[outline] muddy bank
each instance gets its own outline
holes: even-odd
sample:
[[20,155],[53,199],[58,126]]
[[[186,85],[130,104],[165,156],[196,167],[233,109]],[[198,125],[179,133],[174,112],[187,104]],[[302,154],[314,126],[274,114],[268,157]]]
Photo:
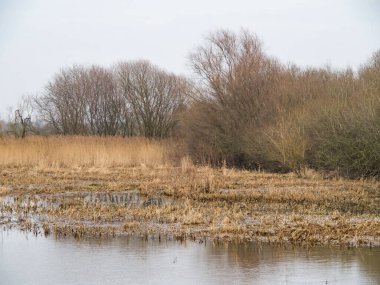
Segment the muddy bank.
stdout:
[[380,246],[379,188],[376,182],[343,181],[339,180],[331,181],[295,177],[290,175],[277,175],[230,170],[199,168],[187,170],[173,168],[143,169],[138,168],[126,169],[117,168],[97,169],[27,169],[16,168],[1,170],[0,202],[0,224],[4,227],[13,227],[42,234],[53,234],[59,237],[70,236],[77,237],[135,235],[146,237],[190,239],[202,242],[209,239],[218,240],[229,240],[256,241],[268,243],[286,243],[305,245]]

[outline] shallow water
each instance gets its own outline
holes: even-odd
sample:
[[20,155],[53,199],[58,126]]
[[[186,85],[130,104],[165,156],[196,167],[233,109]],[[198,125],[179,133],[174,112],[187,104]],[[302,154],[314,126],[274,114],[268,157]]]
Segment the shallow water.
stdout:
[[0,209],[6,207],[18,206],[21,208],[50,208],[48,207],[54,208],[65,207],[65,205],[79,204],[92,205],[117,205],[128,206],[145,207],[153,205],[156,206],[163,206],[173,204],[173,199],[166,197],[145,197],[138,192],[140,191],[125,191],[116,193],[110,192],[82,193],[74,192],[55,194],[29,195],[24,195],[20,197],[11,195],[0,197]]
[[0,230],[0,285],[25,284],[172,284],[380,284],[380,249],[364,248],[360,249],[326,248],[318,247],[309,249],[287,247],[263,246],[252,243],[237,244],[227,243],[216,245],[209,242],[201,244],[191,242],[181,243],[174,241],[143,240],[138,238],[91,239],[78,241],[70,238],[56,240],[53,236],[47,238],[12,230],[8,231]]

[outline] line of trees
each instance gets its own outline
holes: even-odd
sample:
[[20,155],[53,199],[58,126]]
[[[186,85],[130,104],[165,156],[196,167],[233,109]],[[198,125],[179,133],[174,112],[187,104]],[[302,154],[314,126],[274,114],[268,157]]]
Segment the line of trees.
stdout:
[[184,107],[186,100],[186,95],[191,86],[185,78],[166,72],[146,61],[138,61],[127,63],[120,63],[112,69],[107,69],[97,66],[86,67],[78,66],[62,70],[47,85],[45,91],[42,95],[34,98],[40,119],[51,128],[54,133],[66,135],[112,135],[156,137],[160,138],[172,135],[178,120],[178,114]]
[[45,129],[49,129],[51,133],[67,135],[104,135],[145,136],[151,138],[162,138],[176,135],[184,140],[189,153],[195,161],[216,164],[226,163],[232,166],[267,169],[273,171],[295,171],[300,173],[307,167],[341,174],[350,177],[380,177],[380,51],[374,53],[371,59],[356,72],[348,68],[344,70],[334,70],[329,67],[303,69],[291,64],[285,65],[264,53],[261,41],[253,34],[243,29],[239,34],[221,30],[209,35],[204,43],[190,54],[189,60],[194,72],[194,78],[190,79],[166,72],[146,61],[120,63],[110,69],[94,66],[90,67],[76,66],[62,70],[48,83],[43,93],[34,98],[36,114]]
[[188,145],[193,156],[200,160],[204,159],[218,164],[224,160],[231,165],[253,168],[261,168],[276,171],[294,171],[300,173],[308,167],[324,171],[335,172],[348,177],[380,177],[380,51],[374,53],[371,59],[355,73],[351,69],[333,70],[329,67],[301,69],[294,65],[284,65],[264,53],[260,42],[256,36],[246,31],[236,34],[225,31],[219,31],[210,35],[206,42],[192,53],[190,58],[194,71],[201,77],[197,85],[202,87],[201,96],[190,106],[186,116],[187,137]]

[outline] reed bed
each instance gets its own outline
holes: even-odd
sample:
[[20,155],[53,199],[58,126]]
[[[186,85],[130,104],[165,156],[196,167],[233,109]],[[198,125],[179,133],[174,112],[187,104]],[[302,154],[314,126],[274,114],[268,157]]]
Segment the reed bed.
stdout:
[[29,166],[52,167],[90,166],[97,167],[120,166],[150,166],[165,165],[169,163],[167,141],[164,142],[142,138],[105,137],[85,136],[72,136],[68,137],[54,136],[48,137],[28,137],[24,140],[7,137],[0,140],[0,166]]
[[132,138],[110,137],[30,137],[24,140],[4,138],[0,141],[0,226],[17,226],[22,229],[60,236],[72,235],[76,237],[89,236],[129,234],[169,236],[182,239],[251,240],[266,242],[319,245],[380,246],[380,182],[375,180],[326,179],[311,170],[302,177],[293,173],[280,174],[232,169],[224,165],[220,168],[194,165],[190,157],[184,156],[179,143]]

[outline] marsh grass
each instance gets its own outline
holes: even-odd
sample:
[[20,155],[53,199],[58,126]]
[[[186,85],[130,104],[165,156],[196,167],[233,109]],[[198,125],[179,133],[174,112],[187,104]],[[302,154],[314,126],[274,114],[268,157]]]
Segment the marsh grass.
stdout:
[[[170,235],[174,237],[205,240],[203,238],[254,240],[269,242],[281,242],[321,244],[380,246],[380,211],[379,207],[380,185],[378,180],[325,179],[315,171],[306,168],[302,176],[292,173],[277,174],[228,168],[225,162],[220,168],[196,165],[187,155],[174,161],[173,157],[181,157],[171,141],[159,141],[140,139],[85,137],[30,137],[24,140],[5,138],[0,142],[0,225],[11,225],[15,220],[19,228],[35,232],[38,228],[41,233],[46,235],[50,233],[60,236],[71,235],[75,237],[122,234],[126,233]],[[105,204],[99,203],[91,204],[85,201],[86,194],[120,194],[135,193],[144,201],[138,205],[113,203]],[[9,203],[3,198],[8,195],[14,198],[14,203]],[[163,199],[168,203],[151,203],[155,199]]]
[[53,137],[28,137],[24,140],[7,137],[0,139],[0,166],[26,166],[59,167],[87,166],[97,167],[120,166],[139,166],[141,165],[149,167],[153,166],[164,165],[171,163],[169,158],[170,142],[168,141],[163,142],[141,138],[103,137],[80,136],[60,137],[57,136]]

